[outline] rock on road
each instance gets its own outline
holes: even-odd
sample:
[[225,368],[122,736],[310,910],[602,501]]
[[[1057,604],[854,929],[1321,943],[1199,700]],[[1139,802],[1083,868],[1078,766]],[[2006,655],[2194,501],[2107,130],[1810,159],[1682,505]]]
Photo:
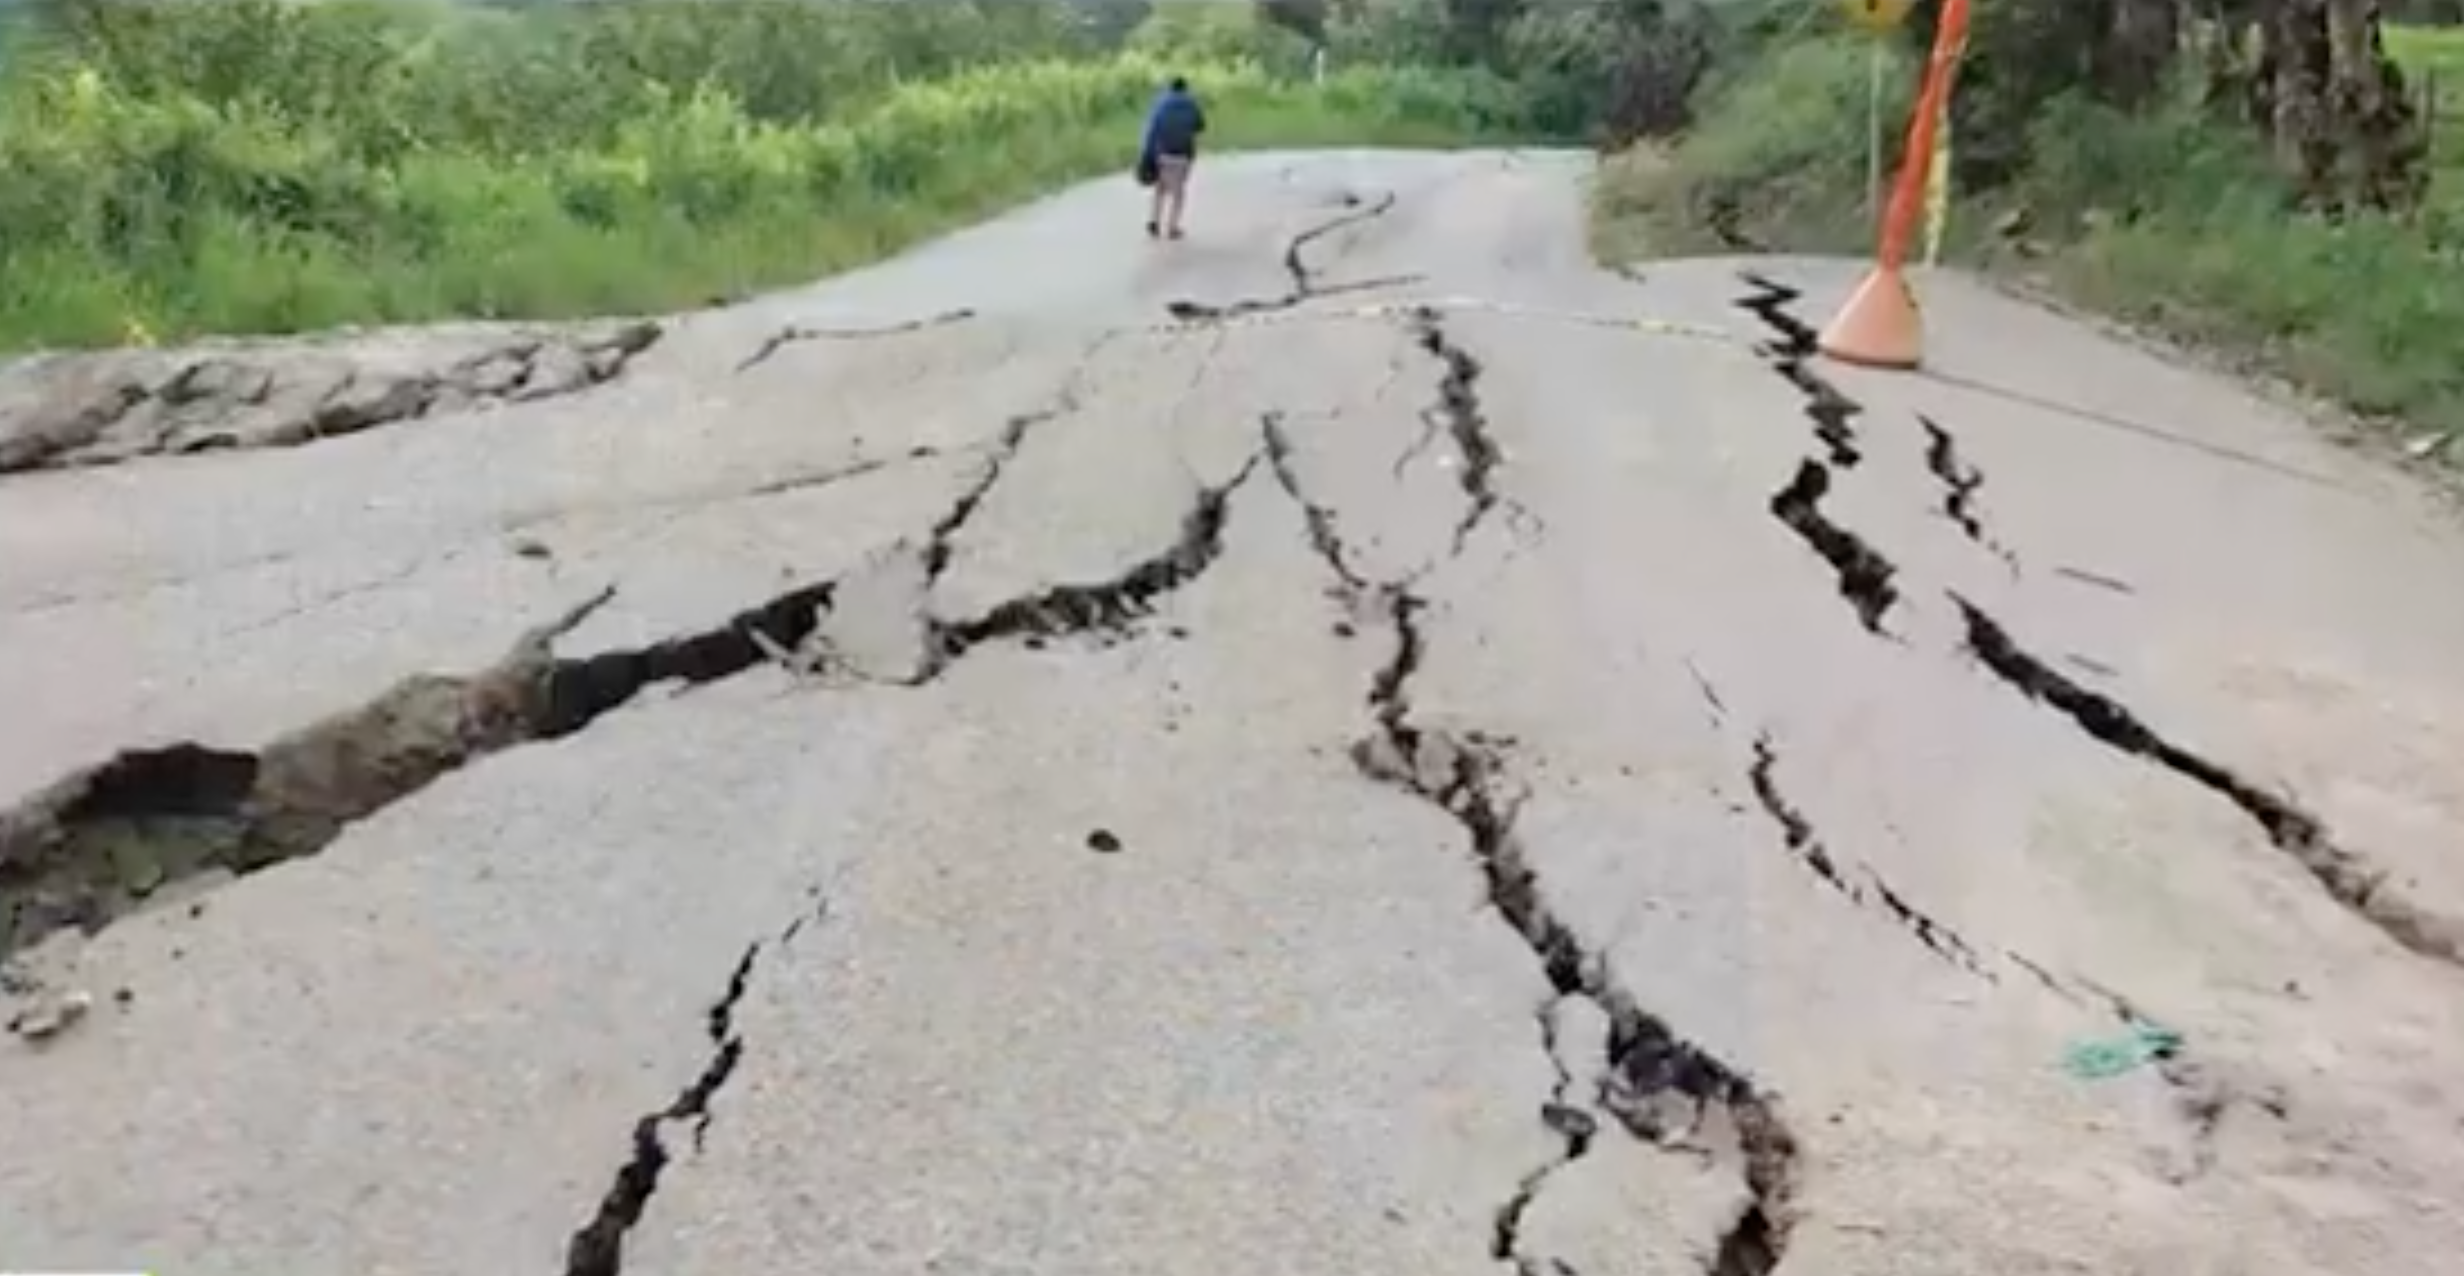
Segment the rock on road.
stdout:
[[[1927,281],[1932,365],[1916,377],[1860,372],[1804,356],[1855,265],[1779,258],[1594,268],[1582,249],[1581,156],[1334,153],[1208,161],[1187,243],[1143,243],[1134,191],[1116,178],[815,289],[590,336],[384,334],[313,376],[228,350],[213,364],[33,366],[0,490],[0,884],[19,1038],[0,1042],[0,1268],[310,1273],[819,1271],[833,1276],[2111,1274],[2444,1276],[2464,1247],[2463,534],[2431,493],[2216,379],[1949,275]],[[2064,1061],[2141,1022],[2179,1045],[2101,1078]]]

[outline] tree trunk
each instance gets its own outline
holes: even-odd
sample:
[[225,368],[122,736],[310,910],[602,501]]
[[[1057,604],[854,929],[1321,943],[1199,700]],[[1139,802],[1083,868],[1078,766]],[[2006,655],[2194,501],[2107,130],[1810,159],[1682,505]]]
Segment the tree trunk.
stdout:
[[2180,47],[2182,26],[2178,0],[2110,0],[2110,15],[2106,22],[2099,61],[2098,88],[2101,96],[2124,107],[2136,107],[2154,100],[2165,87],[2165,78]]
[[2328,34],[2326,0],[2275,0],[2266,34],[2272,77],[2272,134],[2277,161],[2305,207],[2332,207],[2337,204],[2336,135],[2330,91],[2333,59]]

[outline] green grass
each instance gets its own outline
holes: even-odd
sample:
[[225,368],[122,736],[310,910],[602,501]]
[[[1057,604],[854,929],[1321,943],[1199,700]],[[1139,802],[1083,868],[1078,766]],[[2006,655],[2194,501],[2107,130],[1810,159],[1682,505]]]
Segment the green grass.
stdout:
[[[793,6],[687,6],[716,16],[646,29],[636,11],[615,11],[621,50],[490,29],[473,45],[471,19],[344,0],[300,16],[247,0],[194,0],[195,17],[152,18],[113,47],[91,44],[12,67],[0,117],[0,347],[116,345],[138,330],[165,341],[206,332],[287,332],[345,324],[463,317],[544,318],[682,308],[859,265],[1072,180],[1127,168],[1144,104],[1169,72],[1186,72],[1209,103],[1216,149],[1332,144],[1450,144],[1511,134],[1515,112],[1501,85],[1469,75],[1364,67],[1309,85],[1268,71],[1271,40],[1208,20],[1206,54],[1164,57],[1189,35],[1169,28],[1132,42],[1164,53],[1073,50],[1055,37],[1040,53],[1014,29],[981,36],[973,60],[912,79],[880,68],[897,30],[844,57],[826,91],[803,80],[847,39],[844,25],[756,29],[727,44],[725,24],[794,22]],[[905,6],[856,5],[831,16],[887,23]],[[1018,0],[986,0],[987,20],[1017,25]],[[662,56],[677,69],[667,76],[622,76]],[[916,40],[927,53],[966,36],[938,30]],[[266,38],[246,22],[285,24]]]
[[[2238,356],[2369,416],[2398,419],[2453,437],[2464,433],[2464,260],[2436,246],[2436,216],[2412,224],[2358,217],[2339,227],[2288,213],[2263,157],[2250,142],[2182,111],[2133,118],[2074,101],[2041,113],[2030,130],[2031,168],[1991,202],[1954,196],[1947,253],[1955,263],[2025,271],[2075,302]],[[1871,242],[1862,204],[1862,49],[1849,40],[1816,40],[1783,48],[1708,100],[1698,129],[1666,153],[1615,160],[1597,188],[1595,231],[1602,253],[1691,252],[1713,245],[1703,223],[1713,207],[1736,207],[1743,231],[1771,248],[1856,252]],[[2406,33],[2412,49],[2464,56],[2464,41],[2443,33]],[[1993,232],[2014,209],[2027,217],[2025,257]],[[2464,173],[2449,173],[2440,198],[2458,198]]]

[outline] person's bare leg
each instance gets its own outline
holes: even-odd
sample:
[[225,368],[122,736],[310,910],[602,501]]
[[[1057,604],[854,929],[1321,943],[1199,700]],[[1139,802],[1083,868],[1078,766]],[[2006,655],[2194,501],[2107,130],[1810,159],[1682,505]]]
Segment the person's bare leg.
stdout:
[[1183,232],[1182,227],[1191,168],[1190,160],[1182,159],[1175,162],[1168,188],[1167,235],[1172,238],[1180,238]]

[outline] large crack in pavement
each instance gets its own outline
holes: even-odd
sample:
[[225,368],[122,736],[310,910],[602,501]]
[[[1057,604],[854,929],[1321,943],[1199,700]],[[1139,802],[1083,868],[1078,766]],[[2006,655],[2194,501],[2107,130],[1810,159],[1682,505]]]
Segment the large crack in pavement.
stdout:
[[1894,581],[1897,566],[1859,536],[1826,517],[1820,503],[1830,491],[1831,471],[1821,461],[1804,457],[1791,481],[1772,495],[1768,507],[1773,516],[1797,534],[1834,572],[1841,597],[1846,600],[1865,629],[1879,636],[1889,636],[1882,622],[1899,597]]
[[1166,311],[1174,320],[1186,323],[1209,323],[1290,310],[1319,298],[1418,282],[1418,275],[1391,276],[1332,284],[1323,282],[1306,260],[1306,249],[1312,242],[1350,226],[1383,216],[1395,206],[1399,197],[1391,191],[1364,205],[1357,195],[1346,193],[1341,197],[1348,211],[1301,231],[1288,241],[1280,261],[1291,283],[1281,294],[1216,303],[1184,298],[1167,302]]
[[1828,450],[1829,462],[1805,457],[1794,474],[1769,500],[1769,512],[1799,536],[1835,573],[1840,594],[1870,633],[1890,637],[1882,622],[1898,599],[1895,565],[1868,542],[1823,514],[1821,502],[1831,489],[1833,468],[1851,468],[1861,460],[1848,419],[1864,410],[1809,368],[1817,343],[1817,333],[1786,309],[1802,292],[1750,271],[1740,275],[1753,290],[1736,304],[1755,315],[1776,334],[1776,340],[1758,348],[1773,368],[1807,398],[1805,411]]
[[1968,599],[1951,594],[1964,622],[1966,647],[1986,669],[2034,703],[2051,708],[2098,742],[2153,764],[2226,800],[2261,828],[2268,842],[2300,864],[2330,897],[2412,953],[2464,966],[2464,920],[2434,913],[2404,895],[2383,870],[2338,844],[2322,820],[2290,798],[2271,794],[2231,770],[2164,737],[2120,702],[2076,684],[2017,643],[2004,626]]
[[138,457],[235,449],[292,447],[406,421],[498,403],[519,403],[575,394],[614,379],[665,334],[661,324],[644,320],[558,328],[467,325],[420,332],[377,332],[340,340],[218,343],[183,351],[126,350],[38,355],[0,371],[0,472],[111,464]]
[[[1555,1045],[1550,1019],[1558,999],[1576,998],[1595,1006],[1609,1023],[1607,1052],[1595,1102],[1638,1140],[1668,1149],[1716,1121],[1733,1131],[1749,1191],[1748,1205],[1721,1234],[1710,1276],[1762,1276],[1776,1267],[1785,1251],[1796,1184],[1797,1145],[1775,1104],[1738,1070],[1679,1036],[1613,980],[1603,956],[1590,951],[1548,904],[1515,827],[1522,795],[1510,795],[1509,742],[1476,732],[1459,735],[1421,728],[1413,718],[1410,683],[1425,655],[1424,602],[1406,590],[1389,593],[1385,615],[1394,635],[1394,654],[1373,679],[1370,708],[1378,729],[1353,747],[1352,758],[1363,775],[1442,811],[1462,829],[1494,910],[1533,953],[1554,994],[1536,1013],[1545,1050]],[[1544,1268],[1520,1250],[1520,1219],[1551,1177],[1589,1153],[1596,1125],[1560,1093],[1544,1106],[1543,1119],[1563,1141],[1557,1157],[1522,1178],[1496,1217],[1492,1252],[1527,1276],[1539,1276]]]
[[1805,412],[1833,467],[1852,468],[1862,460],[1852,422],[1864,409],[1811,367],[1818,350],[1818,332],[1786,310],[1803,292],[1749,270],[1739,276],[1753,291],[1736,301],[1737,306],[1753,314],[1775,333],[1776,339],[1758,348],[1778,374],[1798,389],[1808,399]]
[[1441,369],[1436,402],[1423,413],[1424,428],[1431,433],[1442,430],[1452,439],[1460,459],[1455,476],[1467,505],[1453,532],[1452,550],[1459,555],[1476,529],[1500,504],[1495,478],[1504,453],[1490,433],[1479,392],[1479,382],[1484,370],[1479,360],[1450,337],[1437,310],[1423,308],[1412,312],[1408,325],[1416,345],[1438,363]]
[[[1552,1157],[1520,1176],[1492,1216],[1489,1257],[1512,1265],[1518,1276],[1558,1276],[1566,1265],[1523,1252],[1524,1216],[1555,1176],[1592,1152],[1600,1130],[1596,1110],[1608,1112],[1634,1138],[1671,1152],[1715,1119],[1734,1135],[1749,1201],[1720,1236],[1708,1276],[1767,1276],[1784,1254],[1797,1182],[1797,1144],[1776,1105],[1741,1072],[1682,1038],[1614,981],[1601,955],[1590,952],[1548,905],[1515,827],[1521,797],[1510,795],[1509,742],[1477,731],[1459,735],[1425,728],[1414,720],[1412,681],[1427,656],[1426,600],[1405,581],[1368,580],[1350,565],[1333,510],[1309,494],[1279,413],[1264,418],[1265,454],[1280,486],[1300,512],[1307,542],[1333,579],[1330,590],[1352,613],[1374,612],[1392,635],[1393,650],[1372,674],[1366,700],[1374,729],[1353,744],[1349,756],[1364,777],[1441,811],[1462,830],[1493,910],[1535,956],[1552,992],[1533,1012],[1540,1046],[1556,1073],[1549,1097],[1539,1105],[1539,1120],[1560,1143]],[[1580,1097],[1562,1055],[1557,1016],[1571,1002],[1591,1005],[1608,1023],[1605,1053],[1594,1094]],[[1476,418],[1479,410],[1474,379],[1458,384],[1464,408]]]
[[[168,885],[209,872],[241,876],[323,851],[348,828],[481,758],[526,742],[555,740],[578,733],[655,685],[713,683],[803,652],[829,618],[839,579],[798,584],[711,627],[641,646],[575,658],[555,657],[552,645],[613,596],[613,587],[519,638],[501,660],[474,673],[413,675],[360,704],[246,752],[188,742],[128,751],[72,774],[0,814],[0,960],[62,928],[97,931]],[[973,648],[1004,640],[1032,642],[1079,633],[1122,630],[1207,569],[1221,553],[1230,497],[1261,463],[1254,453],[1231,479],[1192,491],[1182,523],[1170,541],[1109,579],[1053,585],[960,620],[925,617],[917,684],[937,676]],[[1031,414],[1006,426],[980,478],[935,525],[922,555],[933,576],[947,563],[953,540],[1043,414]]]

